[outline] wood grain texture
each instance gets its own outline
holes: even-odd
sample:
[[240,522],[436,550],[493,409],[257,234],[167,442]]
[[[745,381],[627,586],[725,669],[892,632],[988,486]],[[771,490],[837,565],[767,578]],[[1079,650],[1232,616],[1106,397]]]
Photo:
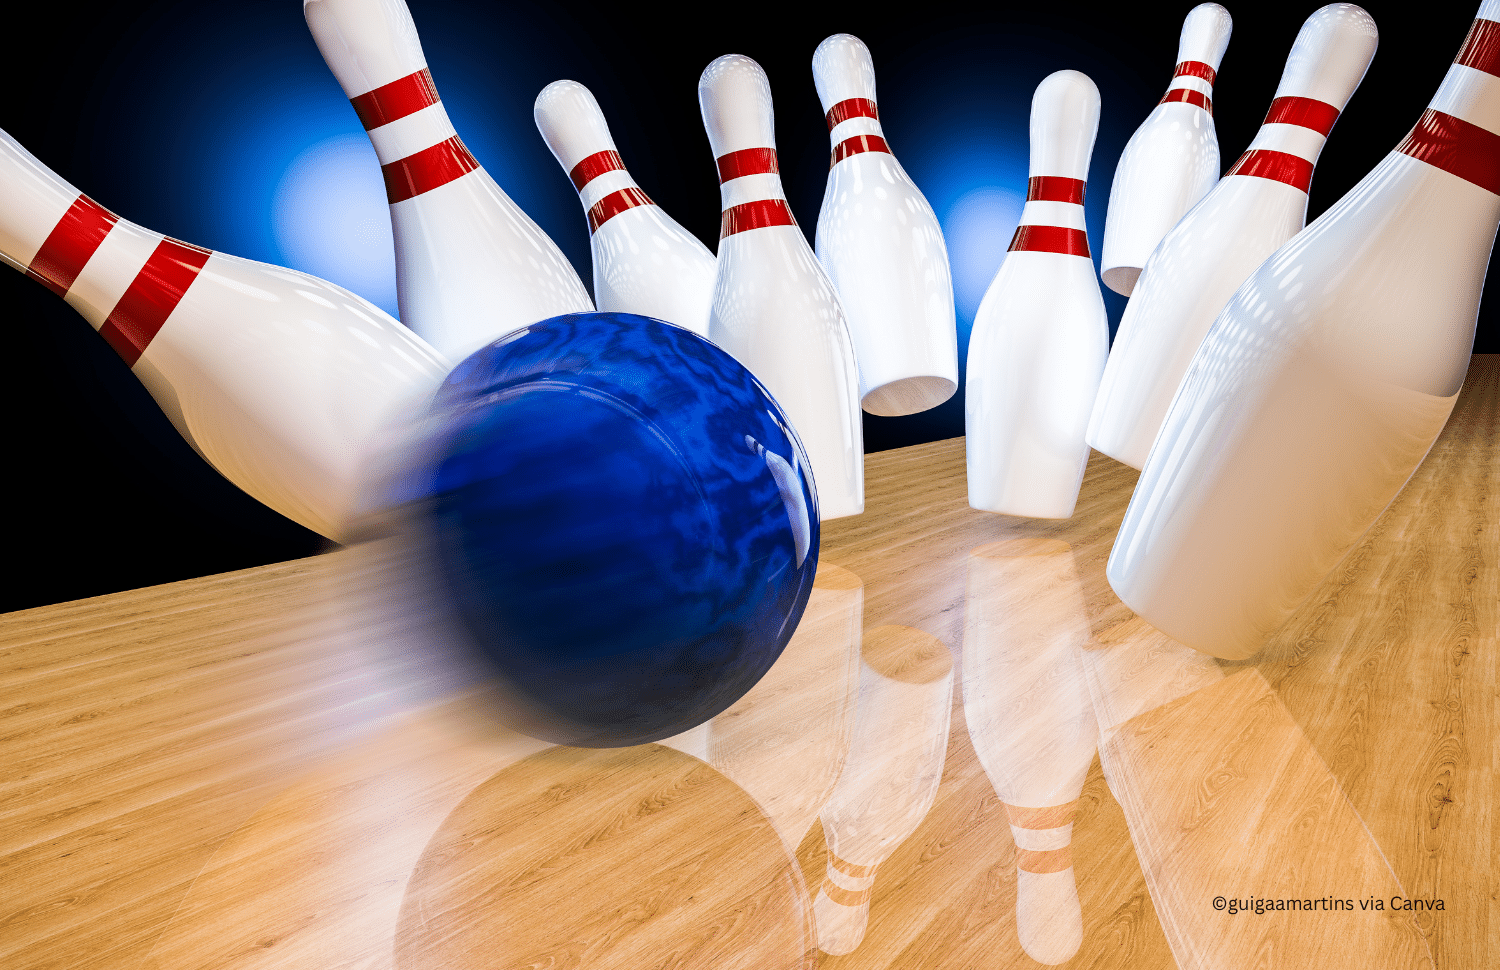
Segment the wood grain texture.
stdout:
[[[486,742],[426,742],[386,720],[424,696],[402,687],[422,673],[400,650],[372,646],[401,643],[400,616],[375,620],[349,608],[338,581],[352,555],[343,553],[0,616],[0,966],[19,968],[385,967],[435,952],[389,915],[422,867],[469,853],[451,811],[486,783],[518,767]],[[1257,739],[1300,735],[1324,767],[1324,781],[1305,789],[1317,823],[1361,821],[1408,898],[1444,899],[1444,910],[1415,916],[1438,970],[1478,970],[1500,963],[1500,817],[1495,806],[1500,724],[1500,514],[1496,508],[1500,414],[1500,359],[1476,357],[1450,424],[1416,474],[1361,543],[1258,655],[1241,665],[1209,663],[1160,643],[1119,670],[1128,689],[1090,693],[1101,726],[1149,741],[1154,732],[1230,731],[1225,709],[1261,713]],[[867,456],[867,512],[824,526],[821,557],[849,574],[820,569],[819,594],[862,597],[863,630],[903,626],[942,643],[961,678],[969,552],[985,547],[1045,555],[1069,547],[1091,650],[1152,635],[1110,591],[1103,569],[1137,473],[1094,454],[1072,520],[1026,520],[972,511],[966,504],[961,438]],[[868,930],[851,954],[816,957],[825,968],[1033,968],[1016,935],[1016,852],[1004,808],[975,756],[957,688],[940,786],[921,823],[882,861],[870,895]],[[1122,811],[1095,760],[1084,783],[1071,839],[1084,942],[1067,967],[1167,970],[1178,966],[1161,923],[1208,917],[1209,901],[1180,898],[1213,880],[1212,868],[1183,868],[1175,895],[1153,899]],[[674,768],[603,772],[580,757],[566,790],[615,785],[621,820],[637,817],[624,793],[649,775],[660,793],[713,787],[760,818],[769,853],[786,851],[754,800],[709,766],[668,750]],[[526,851],[639,878],[638,849],[609,862],[615,841],[579,839],[539,823]],[[746,885],[711,847],[733,825],[703,826],[694,872]],[[806,885],[818,886],[828,861],[822,826],[812,825],[796,850]],[[1282,936],[1297,930],[1284,913],[1204,927]],[[793,750],[780,711],[800,686],[790,677],[777,691],[769,737]],[[594,953],[593,929],[549,942],[569,953]],[[1276,876],[1291,890],[1314,885],[1301,861]],[[1276,966],[1272,953],[1225,954],[1237,966]],[[674,881],[644,899],[658,926]],[[1233,763],[1237,780],[1268,771],[1253,758]],[[1207,758],[1196,791],[1223,791]],[[522,918],[540,928],[551,916],[522,905]],[[774,761],[759,760],[758,776],[775,779]]]

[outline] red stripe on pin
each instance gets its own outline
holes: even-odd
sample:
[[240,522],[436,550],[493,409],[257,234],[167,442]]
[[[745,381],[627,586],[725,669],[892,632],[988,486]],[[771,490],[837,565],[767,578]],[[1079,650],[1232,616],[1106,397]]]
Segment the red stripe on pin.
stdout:
[[585,157],[568,173],[576,189],[581,190],[592,180],[610,171],[625,170],[622,159],[616,151],[606,150]]
[[735,178],[758,174],[775,174],[779,172],[776,150],[772,148],[751,148],[727,153],[716,160],[721,184]]
[[1251,176],[1277,181],[1307,193],[1314,170],[1314,163],[1295,155],[1278,151],[1261,149],[1248,151],[1224,174],[1226,178],[1233,175]]
[[209,250],[164,237],[111,312],[99,332],[130,366],[134,365],[177,306],[212,254]]
[[796,225],[788,205],[784,199],[764,199],[736,205],[723,212],[721,223],[721,240],[731,235],[754,229],[777,226],[792,226]]
[[1045,252],[1086,257],[1090,257],[1086,231],[1077,229],[1043,225],[1019,225],[1009,247],[1009,251]]
[[887,143],[882,137],[874,135],[858,135],[840,142],[833,150],[830,167],[850,156],[867,152],[880,152],[889,154],[890,150]]
[[1196,77],[1204,80],[1212,86],[1216,81],[1216,70],[1206,63],[1199,61],[1185,61],[1178,64],[1174,72],[1173,78],[1187,76]]
[[389,202],[393,204],[413,198],[443,185],[479,168],[479,164],[455,135],[445,141],[381,167]]
[[1050,176],[1039,176],[1029,178],[1027,201],[1048,201],[1070,203],[1083,205],[1086,183],[1082,180],[1064,177]]
[[1288,124],[1309,128],[1327,137],[1339,116],[1339,110],[1332,105],[1315,99],[1290,96],[1274,99],[1263,124]]
[[1212,100],[1201,92],[1192,89],[1182,88],[1169,89],[1158,104],[1165,104],[1172,102],[1185,102],[1204,109],[1211,117],[1213,113]]
[[1459,53],[1455,59],[1455,63],[1493,75],[1500,76],[1500,23],[1482,18],[1474,22]]
[[841,122],[858,117],[867,117],[877,120],[879,119],[877,104],[872,100],[864,98],[850,98],[835,104],[825,115],[827,126],[830,132]]
[[605,222],[624,211],[634,207],[653,204],[647,195],[637,187],[629,187],[610,194],[602,198],[589,209],[588,216],[591,234],[597,231]]
[[85,195],[79,195],[49,234],[28,267],[27,275],[37,280],[60,296],[64,297],[85,265],[118,221],[118,217]]
[[1441,169],[1500,196],[1500,136],[1489,130],[1446,113],[1428,109],[1413,130],[1396,150]]
[[428,69],[424,69],[350,99],[365,130],[369,131],[412,114],[440,101]]

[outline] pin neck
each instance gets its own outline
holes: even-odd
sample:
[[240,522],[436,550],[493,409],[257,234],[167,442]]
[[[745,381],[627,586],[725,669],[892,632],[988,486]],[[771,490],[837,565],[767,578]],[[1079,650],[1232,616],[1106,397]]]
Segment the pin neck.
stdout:
[[837,103],[826,112],[825,119],[828,129],[831,133],[840,123],[855,118],[869,118],[879,122],[878,108],[874,100],[866,98],[850,98]]
[[779,176],[779,166],[776,149],[768,147],[757,147],[730,152],[718,157],[716,161],[721,185],[731,180],[748,176],[768,174]]
[[[1082,207],[1087,186],[1084,180],[1061,176],[1032,176],[1028,182],[1027,202],[1008,251],[1043,252],[1064,255],[1090,257]],[[1060,226],[1056,223],[1074,223]]]
[[1449,72],[1421,119],[1396,150],[1469,182],[1490,193],[1500,195],[1500,134],[1489,127],[1500,106],[1500,22],[1478,17],[1473,24]]
[[440,99],[429,70],[425,67],[418,71],[350,99],[361,122],[366,131],[381,127],[438,103]]
[[1173,79],[1159,104],[1182,102],[1201,108],[1212,117],[1213,113],[1211,94],[1213,85],[1216,80],[1216,70],[1204,61],[1188,60],[1178,63],[1174,72]]
[[632,208],[654,204],[629,175],[617,151],[610,149],[594,153],[582,159],[568,173],[586,209],[591,235],[612,218]]

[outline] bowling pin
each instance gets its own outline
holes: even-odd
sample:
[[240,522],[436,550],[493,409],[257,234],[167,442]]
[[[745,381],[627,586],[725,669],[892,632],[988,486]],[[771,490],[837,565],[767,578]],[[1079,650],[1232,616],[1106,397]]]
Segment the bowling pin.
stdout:
[[822,41],[812,58],[813,74],[832,142],[830,170],[817,225],[816,254],[838,291],[854,342],[863,409],[877,415],[903,415],[927,410],[950,398],[957,387],[957,350],[954,301],[948,257],[941,230],[931,206],[892,153],[883,135],[876,102],[873,62],[866,44],[850,34],[836,34]]
[[966,446],[969,503],[974,508],[1020,516],[1063,519],[1072,515],[1088,456],[1084,433],[1108,350],[1108,321],[1087,240],[1082,201],[1101,107],[1098,91],[1090,79],[1076,71],[1059,71],[1045,78],[1034,93],[1030,125],[1031,153],[1027,201],[1008,252],[976,313],[967,365]]
[[851,335],[837,292],[794,221],[781,184],[774,138],[773,108],[769,83],[761,67],[749,57],[730,54],[714,60],[699,80],[699,101],[721,182],[722,215],[719,254],[708,337],[733,355],[766,386],[789,417],[810,458],[822,520],[860,513],[864,505],[864,473],[858,373]]
[[1137,469],[1142,467],[1182,376],[1216,316],[1236,290],[1272,252],[1303,228],[1313,167],[1332,126],[1362,78],[1376,49],[1377,31],[1371,16],[1354,4],[1338,3],[1319,8],[1304,24],[1295,41],[1266,120],[1246,152],[1206,196],[1170,231],[1148,260],[1122,318],[1094,406],[1087,437],[1090,446]]
[[748,792],[774,824],[789,852],[794,854],[834,788],[849,749],[858,683],[864,592],[860,577],[831,563],[819,562],[812,592],[796,631],[771,669],[743,698],[708,722],[707,753],[701,757]]
[[595,309],[571,264],[544,232],[506,195],[460,141],[433,84],[414,23],[404,0],[304,0],[304,16],[324,59],[349,98],[374,147],[385,179],[394,235],[399,305],[402,321],[455,361],[522,326],[556,315]]
[[883,626],[867,631],[864,637],[853,737],[845,767],[821,815],[828,853],[827,872],[813,905],[819,949],[834,956],[850,953],[863,941],[877,868],[917,829],[933,804],[941,779],[949,732],[952,702],[953,664],[948,648],[933,637],[909,627]]
[[536,123],[545,141],[578,191],[589,222],[595,299],[600,310],[636,313],[664,320],[706,336],[716,265],[714,254],[647,197],[625,168],[596,99],[584,85],[567,79],[549,84],[537,97],[534,108]]
[[1118,162],[1111,189],[1102,254],[1102,280],[1114,291],[1130,297],[1148,256],[1171,228],[1213,187],[1220,175],[1220,154],[1212,113],[1212,88],[1231,33],[1232,22],[1226,8],[1212,2],[1193,7],[1184,22],[1173,79],[1163,98],[1129,140]]
[[1270,257],[1236,292],[1198,349],[1147,460],[1108,562],[1108,580],[1124,602],[1169,637],[1224,659],[1240,659],[1254,653],[1335,566],[1388,505],[1427,453],[1449,416],[1467,369],[1483,283],[1500,213],[1500,2],[1486,0],[1461,51],[1426,111],[1404,141],[1344,197]]
[[429,397],[450,366],[442,355],[375,306],[342,288],[302,273],[215,252],[165,237],[118,217],[57,176],[5,132],[0,131],[0,258],[65,298],[117,351],[189,444],[227,479],[270,508],[331,539],[344,541],[361,502],[360,473],[377,440]]
[[1083,940],[1082,916],[1071,857],[1072,820],[1097,747],[1098,728],[1078,653],[1090,639],[1089,622],[1069,545],[1057,539],[1021,538],[987,544],[969,553],[962,686],[965,720],[978,758],[1006,810],[1017,849],[1017,931],[1024,951],[1039,963],[1055,966],[1074,957]]

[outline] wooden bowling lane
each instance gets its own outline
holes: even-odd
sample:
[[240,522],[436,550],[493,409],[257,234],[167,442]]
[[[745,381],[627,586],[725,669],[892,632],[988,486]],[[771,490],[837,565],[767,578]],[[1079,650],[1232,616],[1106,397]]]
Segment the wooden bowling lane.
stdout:
[[[415,671],[399,650],[350,650],[338,554],[0,616],[0,966],[19,969],[258,966],[375,968],[436,965],[476,940],[525,925],[542,952],[603,954],[599,940],[632,945],[614,915],[683,942],[658,952],[687,959],[734,938],[747,957],[774,966],[757,945],[828,968],[1034,968],[1016,933],[1017,854],[1004,807],[978,760],[957,686],[940,784],[922,821],[879,863],[862,940],[845,956],[815,953],[816,929],[800,922],[829,865],[822,825],[811,824],[797,849],[803,896],[782,875],[749,879],[727,859],[754,844],[760,860],[786,858],[776,821],[794,831],[822,795],[847,740],[826,742],[813,793],[799,800],[774,789],[774,760],[757,743],[812,750],[780,729],[797,720],[851,730],[838,693],[783,680],[754,731],[751,709],[720,757],[749,787],[681,753],[650,746],[619,753],[529,752],[501,734],[461,725],[420,690],[397,690]],[[1040,551],[1069,547],[1076,594],[1021,572],[1008,609],[1082,611],[1090,650],[1121,659],[1089,686],[1115,793],[1095,760],[1083,783],[1070,847],[1084,934],[1068,968],[1271,967],[1322,933],[1404,925],[1386,913],[1216,914],[1210,896],[1313,889],[1313,873],[1373,872],[1412,899],[1443,899],[1443,909],[1413,916],[1436,969],[1471,970],[1500,962],[1500,917],[1490,897],[1500,849],[1495,828],[1500,519],[1494,512],[1500,427],[1500,359],[1476,356],[1452,421],[1416,475],[1367,537],[1256,658],[1234,665],[1187,654],[1145,628],[1110,592],[1103,569],[1136,473],[1095,454],[1071,520],[1026,520],[975,512],[966,505],[961,439],[868,456],[867,513],[825,525],[822,558],[833,565],[823,595],[861,588],[862,629],[908,628],[949,648],[961,684],[971,552],[997,542],[1036,541]],[[512,855],[471,852],[462,832],[482,833],[495,846],[519,816],[537,821],[507,851],[526,852],[589,912],[553,939],[544,910],[501,916],[480,906],[474,873],[531,892]],[[1232,827],[1213,738],[1238,739],[1230,781],[1303,779],[1300,807],[1261,814],[1284,828]],[[1288,860],[1262,887],[1212,885],[1227,862],[1191,852],[1193,840],[1231,832]],[[567,780],[542,790],[602,800],[617,825],[588,830],[536,802],[536,786],[551,770]],[[746,902],[708,911],[728,935],[704,937],[702,922],[673,923],[689,874],[725,879],[704,891]],[[669,817],[674,859],[657,858],[630,839],[579,834],[656,831],[628,807],[656,799],[689,810]],[[1176,791],[1221,793],[1215,825],[1183,830]],[[833,621],[807,670],[843,670],[853,640]],[[1361,966],[1421,966],[1426,954],[1399,931],[1396,945]],[[1209,954],[1217,965],[1182,950],[1191,932],[1245,941]],[[801,719],[782,710],[804,688],[820,712]],[[1334,837],[1375,849],[1357,857],[1328,851]],[[1140,758],[1171,740],[1187,748],[1175,759]],[[1355,876],[1325,891],[1350,897],[1368,887]],[[1121,765],[1136,768],[1134,789],[1118,780]]]

